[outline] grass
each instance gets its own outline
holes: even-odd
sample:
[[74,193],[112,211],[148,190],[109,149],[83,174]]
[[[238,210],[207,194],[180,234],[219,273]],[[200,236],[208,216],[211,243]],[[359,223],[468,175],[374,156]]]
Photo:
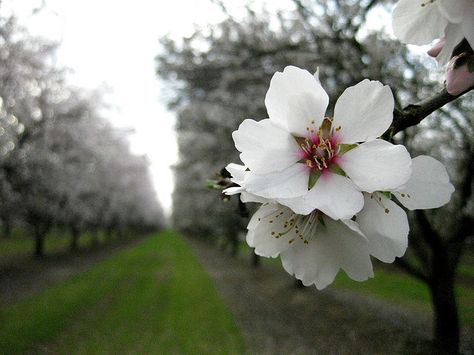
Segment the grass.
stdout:
[[145,240],[135,247],[124,251],[97,265],[92,269],[11,307],[0,309],[0,352],[7,354],[20,353],[31,350],[58,354],[147,353],[216,354],[237,354],[244,353],[243,341],[231,315],[216,291],[210,279],[182,239],[172,232],[165,232]]

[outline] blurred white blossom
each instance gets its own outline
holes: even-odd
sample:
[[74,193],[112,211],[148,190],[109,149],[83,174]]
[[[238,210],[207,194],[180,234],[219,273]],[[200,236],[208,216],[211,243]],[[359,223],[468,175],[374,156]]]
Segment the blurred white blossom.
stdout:
[[400,0],[395,7],[393,14],[393,28],[395,36],[403,42],[409,44],[422,45],[429,44],[436,39],[442,39],[434,48],[434,55],[440,64],[445,64],[449,61],[456,46],[465,38],[473,49],[474,47],[474,0]]

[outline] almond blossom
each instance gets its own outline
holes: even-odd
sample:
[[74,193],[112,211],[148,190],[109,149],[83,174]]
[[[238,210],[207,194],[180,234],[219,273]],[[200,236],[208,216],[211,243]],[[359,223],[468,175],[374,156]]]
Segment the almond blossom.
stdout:
[[473,49],[474,47],[474,0],[400,0],[395,7],[393,14],[393,28],[395,36],[403,42],[409,44],[422,45],[429,44],[436,39],[441,39],[430,52],[430,55],[435,56],[440,64],[445,64],[449,61],[456,46],[465,38]]
[[394,190],[406,183],[411,175],[411,159],[405,147],[387,142],[377,138],[389,128],[393,118],[394,101],[390,88],[376,81],[365,80],[345,90],[336,103],[333,117],[325,117],[329,99],[319,81],[317,72],[314,76],[307,71],[290,65],[273,76],[264,102],[270,118],[258,121],[246,119],[232,135],[237,149],[241,152],[240,157],[248,170],[244,178],[245,191],[265,199],[270,199],[290,208],[296,214],[307,215],[317,209],[332,219],[349,219],[362,209],[364,201],[362,191],[370,192]]
[[368,240],[361,232],[356,222],[349,220],[336,221],[324,215],[317,210],[305,216],[296,214],[289,208],[276,203],[264,203],[253,216],[249,224],[246,240],[250,247],[254,247],[257,255],[268,257],[281,257],[283,267],[286,271],[302,281],[305,286],[314,284],[318,289],[322,289],[331,284],[341,267],[353,280],[362,281],[374,276],[370,258]]
[[[307,215],[299,215],[287,207],[268,200],[262,200],[257,196],[247,193],[244,186],[226,189],[227,194],[241,193],[242,200],[248,202],[260,202],[264,203],[253,216],[247,227],[248,231],[246,239],[248,245],[254,248],[257,255],[268,257],[280,256],[284,269],[301,281],[306,287],[313,284],[320,290],[332,283],[340,269],[344,270],[349,277],[357,281],[364,281],[373,276],[372,264],[370,259],[371,255],[384,262],[391,263],[398,257],[403,256],[407,248],[409,228],[407,216],[404,210],[390,199],[395,196],[401,204],[409,210],[436,208],[448,203],[454,190],[445,168],[442,163],[428,156],[419,156],[413,159],[413,173],[405,185],[389,193],[385,192],[364,193],[364,207],[356,216],[355,220],[334,220],[316,209]],[[233,175],[234,183],[244,183],[247,172],[244,166],[230,163],[226,169]]]
[[407,216],[404,210],[390,199],[394,196],[404,207],[410,210],[438,208],[448,203],[454,190],[444,165],[432,157],[422,155],[413,159],[412,167],[413,171],[409,180],[404,186],[390,192],[364,193],[364,207],[361,212],[357,214],[356,220],[361,230],[368,240],[370,254],[384,262],[391,263],[398,257],[403,256],[407,247],[409,228]]

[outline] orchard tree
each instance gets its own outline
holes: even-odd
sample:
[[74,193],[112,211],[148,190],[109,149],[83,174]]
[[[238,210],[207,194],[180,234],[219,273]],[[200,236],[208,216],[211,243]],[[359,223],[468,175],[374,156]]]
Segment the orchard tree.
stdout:
[[28,227],[35,240],[35,255],[40,258],[44,253],[44,241],[47,234],[54,226],[71,231],[71,249],[76,251],[80,234],[87,231],[95,233],[101,230],[123,234],[127,232],[139,233],[163,226],[165,221],[152,184],[146,159],[131,153],[126,130],[114,128],[102,115],[104,102],[99,92],[89,92],[66,84],[64,69],[56,67],[53,60],[55,45],[30,35],[27,31],[17,24],[15,18],[0,16],[0,198],[0,221],[7,236],[13,226]]

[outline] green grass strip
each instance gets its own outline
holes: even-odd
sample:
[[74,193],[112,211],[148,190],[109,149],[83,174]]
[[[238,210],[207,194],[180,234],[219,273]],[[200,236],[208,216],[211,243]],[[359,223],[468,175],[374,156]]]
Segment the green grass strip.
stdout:
[[0,309],[0,352],[7,354],[19,353],[30,350],[59,354],[145,353],[216,354],[244,354],[244,343],[232,317],[208,276],[198,262],[190,249],[178,235],[168,231],[143,241],[139,245],[124,251],[97,265],[92,269],[8,308]]

